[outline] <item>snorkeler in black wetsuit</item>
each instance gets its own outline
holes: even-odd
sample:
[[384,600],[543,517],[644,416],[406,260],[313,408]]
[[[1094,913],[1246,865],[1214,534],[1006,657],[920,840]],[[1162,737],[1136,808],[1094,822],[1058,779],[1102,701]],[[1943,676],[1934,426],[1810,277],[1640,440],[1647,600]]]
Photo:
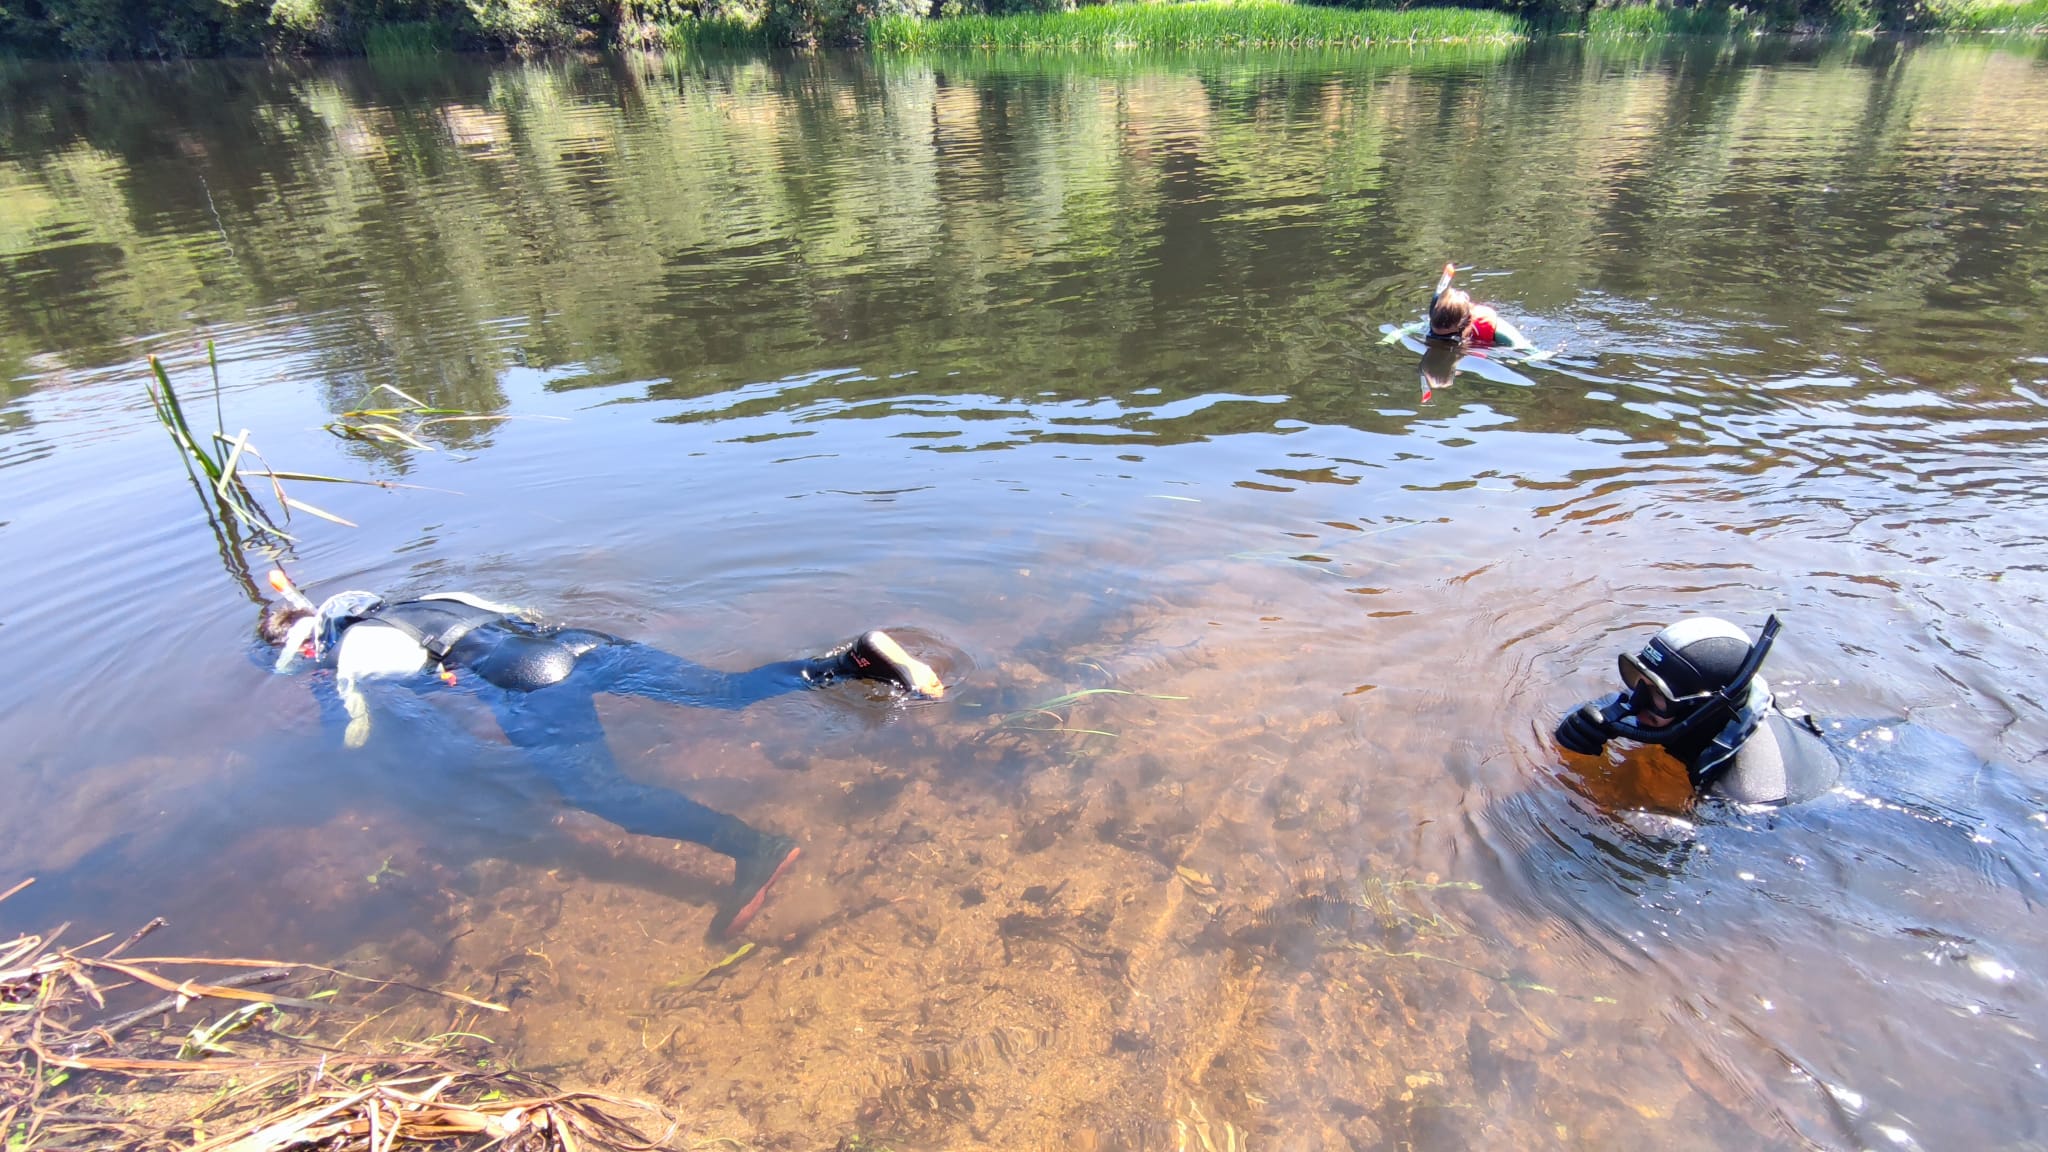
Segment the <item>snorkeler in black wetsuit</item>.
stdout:
[[887,682],[916,697],[939,698],[944,687],[928,666],[910,656],[887,634],[873,630],[819,658],[772,663],[746,672],[725,674],[661,650],[596,631],[539,626],[510,606],[455,592],[390,603],[370,592],[343,592],[315,607],[280,571],[270,581],[287,602],[265,615],[263,638],[281,649],[274,668],[287,673],[304,664],[333,666],[332,697],[322,696],[323,705],[338,703],[347,716],[346,743],[355,748],[367,740],[371,721],[362,683],[389,679],[421,692],[474,675],[508,740],[525,751],[572,804],[634,833],[698,843],[735,859],[735,883],[712,928],[726,935],[739,931],[759,910],[769,889],[801,851],[792,839],[757,829],[668,789],[638,783],[620,773],[612,757],[593,700],[599,692],[687,705],[735,710],[790,692],[853,678]]
[[1759,671],[1779,628],[1772,616],[1755,643],[1737,626],[1714,617],[1692,617],[1673,624],[1658,632],[1639,653],[1624,653],[1618,660],[1625,690],[1585,703],[1564,716],[1556,731],[1556,739],[1566,751],[1597,756],[1612,738],[1659,745],[1684,764],[1695,792],[1749,805],[1785,805],[1814,798],[1833,787],[1841,772],[1835,756],[1809,719],[1789,716],[1780,709]]

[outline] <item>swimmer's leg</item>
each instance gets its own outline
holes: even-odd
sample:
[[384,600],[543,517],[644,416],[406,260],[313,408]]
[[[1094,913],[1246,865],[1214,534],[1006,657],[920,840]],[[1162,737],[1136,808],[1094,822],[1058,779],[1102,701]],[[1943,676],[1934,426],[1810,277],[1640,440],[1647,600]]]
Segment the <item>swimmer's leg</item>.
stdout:
[[619,640],[591,650],[578,659],[578,680],[587,676],[593,690],[681,705],[737,711],[769,699],[814,686],[816,682],[808,676],[814,661],[781,661],[743,672],[726,672],[706,667],[649,645]]
[[744,926],[761,907],[769,886],[794,862],[800,851],[793,839],[755,829],[739,819],[699,803],[674,790],[643,784],[620,773],[612,757],[588,685],[580,677],[531,692],[509,694],[495,705],[501,729],[555,785],[568,804],[613,823],[628,832],[700,844],[735,860],[735,884],[714,922],[714,930],[729,934]]
[[690,706],[738,710],[771,698],[848,679],[870,679],[894,683],[915,694],[932,698],[943,694],[943,687],[930,667],[910,656],[888,634],[873,630],[822,657],[771,663],[742,673],[717,671],[648,645],[619,641],[592,648],[577,661],[579,679],[588,671],[595,690]]

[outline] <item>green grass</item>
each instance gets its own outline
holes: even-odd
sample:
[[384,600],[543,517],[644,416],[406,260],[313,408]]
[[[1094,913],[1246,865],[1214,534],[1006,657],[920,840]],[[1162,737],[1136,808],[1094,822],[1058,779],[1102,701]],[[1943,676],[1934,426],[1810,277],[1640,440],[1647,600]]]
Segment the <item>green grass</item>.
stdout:
[[[1719,6],[1677,9],[1651,3],[1596,9],[1588,18],[1585,30],[1589,37],[1608,39],[1653,39],[1672,36],[1750,34],[1789,30],[1772,24],[1756,12]],[[2048,0],[1929,0],[1924,9],[1910,20],[1909,28],[1926,31],[2040,34],[2048,33]],[[1839,12],[1835,22],[1821,26],[1824,31],[1853,31],[1875,23],[1869,13]]]
[[452,36],[445,25],[422,20],[375,25],[367,29],[363,37],[363,49],[366,57],[391,58],[429,55],[450,50],[452,46]]
[[1761,31],[1761,22],[1748,12],[1721,7],[1669,8],[1651,4],[1631,4],[1626,6],[1596,9],[1587,19],[1585,31],[1588,36],[1603,38],[1647,38],[1690,35],[1718,36]]
[[691,19],[663,25],[660,35],[663,47],[677,51],[704,50],[756,50],[772,47],[772,36],[765,25],[734,18]]
[[1355,10],[1298,5],[1274,0],[1191,0],[1181,3],[1110,4],[1057,13],[953,17],[934,21],[902,16],[881,17],[869,23],[869,41],[877,47],[896,50],[1057,48],[1061,49],[1179,48],[1245,46],[1303,46],[1519,39],[1527,34],[1526,24],[1506,12],[1467,9]]
[[1956,0],[1952,2],[1932,1],[1927,8],[1922,26],[1945,31],[1972,32],[2015,32],[2037,34],[2048,33],[2048,0],[2023,0],[2015,4],[2007,0]]

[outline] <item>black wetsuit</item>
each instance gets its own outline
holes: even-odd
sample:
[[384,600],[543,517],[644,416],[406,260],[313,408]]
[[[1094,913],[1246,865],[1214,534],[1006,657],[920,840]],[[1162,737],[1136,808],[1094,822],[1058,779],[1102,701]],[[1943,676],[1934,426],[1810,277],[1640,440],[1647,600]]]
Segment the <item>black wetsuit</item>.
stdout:
[[489,687],[480,689],[509,742],[522,749],[569,803],[634,833],[697,843],[737,859],[758,852],[770,836],[668,788],[644,784],[621,774],[610,751],[594,702],[600,692],[677,704],[732,710],[839,678],[841,665],[835,658],[775,662],[746,672],[728,673],[707,668],[653,647],[592,630],[543,628],[504,613],[453,600],[417,600],[385,605],[343,629],[343,652],[349,630],[386,625],[399,629],[425,648],[431,663],[400,681],[419,693],[438,689],[442,683],[434,664],[460,678],[471,674]]
[[[1664,744],[1666,751],[1685,765],[1694,788],[1698,793],[1742,804],[1779,805],[1805,802],[1835,787],[1840,774],[1839,759],[1810,721],[1779,711],[1765,690],[1754,712],[1745,710],[1730,730],[1742,733],[1732,755],[1728,754],[1729,733],[1710,727],[1688,740]],[[1587,710],[1611,717],[1626,715],[1625,695],[1616,693],[1594,700],[1567,714],[1566,727],[1571,726],[1572,718]],[[1610,727],[1594,737],[1603,744],[1613,731]]]
[[1835,787],[1842,770],[1835,754],[1822,737],[1801,718],[1794,718],[1772,707],[1740,747],[1728,768],[1708,785],[1709,794],[1738,803],[1783,805],[1805,802]]

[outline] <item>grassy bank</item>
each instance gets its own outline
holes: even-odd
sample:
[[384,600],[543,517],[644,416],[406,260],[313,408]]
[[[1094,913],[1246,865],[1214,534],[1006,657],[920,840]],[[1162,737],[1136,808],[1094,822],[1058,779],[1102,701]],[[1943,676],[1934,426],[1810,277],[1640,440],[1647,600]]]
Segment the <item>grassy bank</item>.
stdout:
[[1747,8],[1706,5],[1677,9],[1654,4],[1630,4],[1596,9],[1585,17],[1584,32],[1591,37],[1648,39],[1677,36],[1755,35],[1790,32],[1823,33],[1881,31],[2048,34],[2048,0],[1830,0],[1824,3],[1765,5]]
[[1950,2],[1934,1],[1924,11],[1924,26],[1944,31],[1967,32],[2006,32],[2039,35],[2048,33],[2048,0],[2022,0],[2018,4],[1999,0],[1954,0]]
[[1522,21],[1506,12],[1457,8],[1429,8],[1402,10],[1358,10],[1297,5],[1276,0],[1192,0],[1186,3],[1105,5],[1068,11],[1001,16],[969,15],[933,20],[907,16],[881,16],[868,24],[869,41],[877,47],[901,50],[988,48],[1118,49],[1253,46],[1308,46],[1380,43],[1498,41],[1518,39],[1527,33]]
[[1507,43],[1541,32],[1644,39],[1671,36],[1867,30],[2048,33],[2048,0],[1704,0],[1681,7],[1662,2],[1613,5],[1588,0],[1469,0],[1475,7],[1380,8],[1394,0],[1344,0],[1331,4],[1266,0],[1148,0],[1074,5],[1078,0],[393,0],[36,0],[17,5],[0,0],[0,55],[159,58],[260,54],[422,57],[453,50],[545,51],[566,48],[748,49],[872,44],[887,49],[1168,49],[1426,43]]
[[1749,11],[1718,8],[1673,9],[1651,5],[1628,5],[1595,10],[1587,15],[1584,31],[1588,36],[1608,38],[1647,38],[1673,36],[1720,35],[1762,31],[1763,21]]

